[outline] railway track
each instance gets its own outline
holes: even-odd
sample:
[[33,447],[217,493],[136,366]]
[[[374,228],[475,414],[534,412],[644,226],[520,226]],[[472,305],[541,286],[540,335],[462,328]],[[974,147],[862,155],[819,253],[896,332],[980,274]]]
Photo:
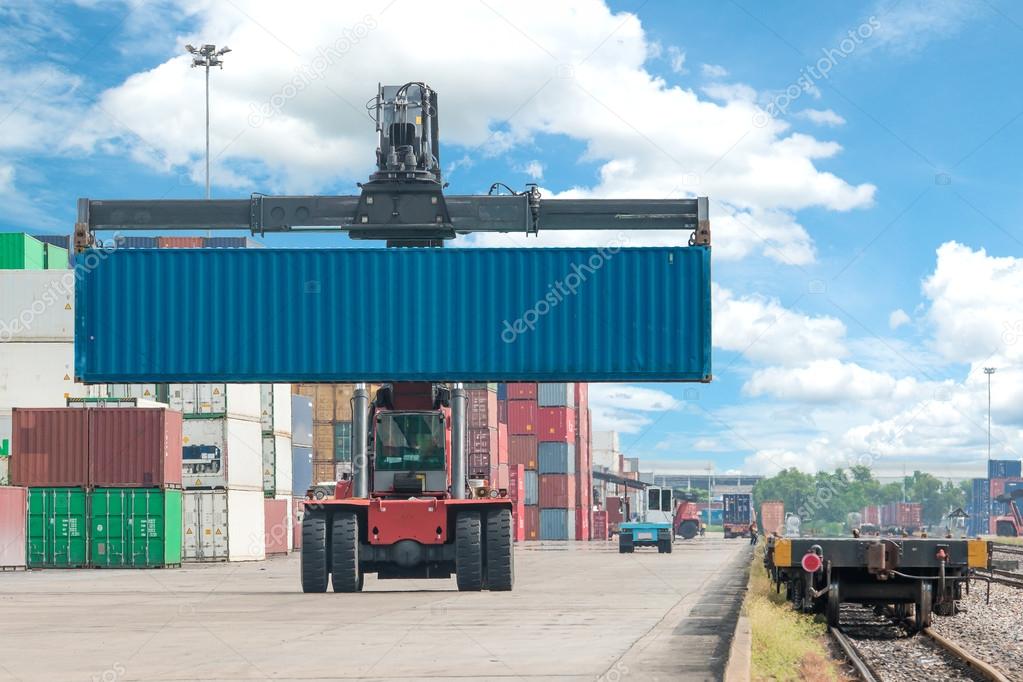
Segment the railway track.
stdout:
[[976,570],[977,575],[988,579],[993,582],[1023,589],[1023,573],[1016,572],[997,569],[985,570]]
[[872,608],[857,605],[847,604],[842,606],[842,626],[828,630],[849,661],[856,676],[865,682],[925,681],[930,682],[934,680],[1010,682],[1007,678],[987,663],[975,657],[957,644],[929,628],[920,633],[912,633],[901,624],[884,615],[877,615]]

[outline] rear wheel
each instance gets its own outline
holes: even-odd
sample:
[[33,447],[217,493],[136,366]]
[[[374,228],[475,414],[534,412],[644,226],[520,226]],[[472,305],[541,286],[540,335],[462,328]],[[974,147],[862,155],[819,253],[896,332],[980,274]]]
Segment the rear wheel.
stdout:
[[308,593],[322,593],[327,590],[328,582],[327,531],[326,517],[322,511],[307,510],[304,515],[302,523],[301,580],[303,592]]
[[334,592],[343,592],[347,593],[361,591],[363,584],[363,580],[359,565],[359,539],[358,518],[354,512],[346,511],[339,511],[334,516],[332,526],[332,559],[331,578]]
[[931,583],[921,581],[919,594],[915,606],[915,620],[914,624],[917,631],[931,626],[931,622],[933,587]]
[[633,536],[631,532],[619,532],[619,553],[633,553],[634,551]]
[[827,595],[826,614],[827,624],[831,627],[838,627],[840,619],[840,609],[841,601],[840,588],[838,580],[832,580]]
[[489,512],[487,516],[486,543],[486,576],[487,588],[492,591],[509,591],[513,588],[514,578],[514,562],[512,542],[512,518],[510,510],[501,509]]
[[685,539],[693,539],[698,533],[698,524],[694,521],[684,521],[679,528],[679,534]]
[[482,589],[483,568],[481,538],[481,521],[479,512],[462,512],[457,516],[455,544],[456,548],[456,580],[459,591],[478,591]]

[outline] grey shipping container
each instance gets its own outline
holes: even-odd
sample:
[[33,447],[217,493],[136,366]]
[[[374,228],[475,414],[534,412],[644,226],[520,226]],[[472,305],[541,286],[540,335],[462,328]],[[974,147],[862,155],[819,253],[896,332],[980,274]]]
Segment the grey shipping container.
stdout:
[[149,248],[158,248],[157,237],[133,236],[123,236],[116,238],[115,243],[118,248],[138,249]]
[[294,445],[309,447],[313,447],[313,401],[309,398],[304,396],[292,395],[292,439]]
[[538,405],[541,407],[575,407],[575,383],[540,383],[538,386]]
[[298,497],[304,497],[308,489],[312,486],[313,480],[313,450],[311,446],[304,446],[293,443],[292,450],[293,475],[292,490],[293,496]]
[[575,540],[575,509],[540,509],[539,517],[540,521],[540,540]]
[[538,473],[543,474],[575,474],[575,444],[560,442],[540,442],[538,446]]
[[247,237],[206,237],[203,241],[203,248],[262,248],[262,244]]
[[527,505],[534,505],[538,504],[539,498],[539,480],[537,471],[533,470],[524,470],[524,489],[525,487],[524,502]]

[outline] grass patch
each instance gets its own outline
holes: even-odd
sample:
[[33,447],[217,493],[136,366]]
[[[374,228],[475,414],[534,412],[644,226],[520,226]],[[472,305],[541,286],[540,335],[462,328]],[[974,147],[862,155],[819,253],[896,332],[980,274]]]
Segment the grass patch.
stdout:
[[785,600],[784,593],[777,594],[762,564],[763,550],[758,546],[751,570],[749,588],[744,609],[750,621],[752,640],[751,679],[756,681],[777,680],[808,680],[814,682],[835,682],[845,680],[836,661],[832,659],[826,644],[827,630],[825,623],[796,612]]

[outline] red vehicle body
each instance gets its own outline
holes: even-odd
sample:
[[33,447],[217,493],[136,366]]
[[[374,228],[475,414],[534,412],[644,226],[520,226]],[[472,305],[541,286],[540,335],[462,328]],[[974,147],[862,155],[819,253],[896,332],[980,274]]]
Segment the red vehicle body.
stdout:
[[675,508],[673,519],[674,535],[682,537],[686,539],[691,539],[698,534],[701,522],[699,507],[695,501],[681,500]]
[[468,491],[466,500],[452,495],[452,415],[446,388],[427,383],[397,383],[380,389],[369,410],[368,497],[353,497],[354,481],[339,481],[334,499],[306,500],[303,522],[302,583],[305,592],[324,592],[329,577],[335,592],[354,592],[362,590],[365,573],[376,573],[379,579],[424,578],[449,578],[455,574],[459,590],[511,590],[513,581],[512,547],[512,501],[505,491],[489,487],[488,481]]
[[1023,537],[1023,512],[1020,508],[1021,500],[1023,500],[1023,490],[1016,490],[1010,495],[1000,495],[997,499],[1002,502],[1008,502],[1008,514],[994,517],[991,522],[995,535],[1002,537]]

